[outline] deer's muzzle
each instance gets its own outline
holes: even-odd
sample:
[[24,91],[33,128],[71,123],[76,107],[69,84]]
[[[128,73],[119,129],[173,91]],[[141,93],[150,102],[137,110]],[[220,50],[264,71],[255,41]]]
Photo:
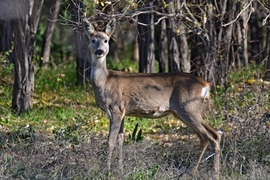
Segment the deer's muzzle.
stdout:
[[99,57],[104,55],[104,51],[101,49],[97,49],[95,52],[96,56],[98,56]]

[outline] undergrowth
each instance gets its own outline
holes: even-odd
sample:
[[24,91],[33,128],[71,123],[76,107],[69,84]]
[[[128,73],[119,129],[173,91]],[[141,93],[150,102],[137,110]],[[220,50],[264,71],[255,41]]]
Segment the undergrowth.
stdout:
[[[106,113],[102,112],[95,104],[92,88],[89,84],[84,87],[75,86],[75,64],[67,64],[59,68],[55,69],[36,71],[35,78],[34,108],[18,117],[11,112],[12,86],[13,82],[12,69],[0,72],[0,131],[1,135],[0,142],[0,179],[119,179],[119,174],[117,167],[108,176],[106,168],[106,153],[109,122]],[[269,92],[269,83],[262,81],[260,75],[262,68],[254,65],[249,68],[231,72],[228,78],[228,85],[227,89],[217,86],[212,93],[212,105],[204,114],[204,119],[217,130],[222,131],[221,154],[221,179],[269,179],[270,169],[270,153]],[[159,119],[144,119],[132,117],[126,117],[125,124],[124,169],[124,179],[173,179],[193,165],[199,155],[200,148],[198,139],[190,129],[172,116]],[[179,179],[212,179],[212,173],[212,158],[201,164],[197,176],[192,178],[187,172]],[[132,65],[128,69],[130,62],[118,68],[122,70],[134,71],[136,67]],[[206,156],[212,153],[211,150],[207,150]],[[114,153],[114,158],[117,159],[117,153]],[[117,161],[112,167],[118,166]],[[108,67],[116,70],[117,66],[113,67]]]

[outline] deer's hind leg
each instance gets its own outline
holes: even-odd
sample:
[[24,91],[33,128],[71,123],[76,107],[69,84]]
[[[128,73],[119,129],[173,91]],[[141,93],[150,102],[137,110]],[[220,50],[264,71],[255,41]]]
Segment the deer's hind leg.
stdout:
[[193,173],[195,174],[197,170],[198,166],[201,161],[204,154],[210,142],[213,145],[215,153],[218,153],[215,155],[214,162],[214,169],[216,176],[218,180],[220,168],[219,170],[220,162],[220,135],[213,129],[208,125],[206,124],[202,118],[200,113],[195,111],[190,112],[186,111],[180,111],[177,115],[180,119],[196,133],[200,139],[203,146],[202,152],[201,153],[199,157],[197,166],[194,168]]

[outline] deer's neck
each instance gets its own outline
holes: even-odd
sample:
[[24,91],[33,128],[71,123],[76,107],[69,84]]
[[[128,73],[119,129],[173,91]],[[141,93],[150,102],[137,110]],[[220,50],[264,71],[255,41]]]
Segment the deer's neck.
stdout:
[[91,82],[93,86],[98,87],[102,87],[106,82],[108,74],[108,71],[106,67],[106,56],[102,57],[97,59],[97,58],[92,56],[92,60],[91,77]]

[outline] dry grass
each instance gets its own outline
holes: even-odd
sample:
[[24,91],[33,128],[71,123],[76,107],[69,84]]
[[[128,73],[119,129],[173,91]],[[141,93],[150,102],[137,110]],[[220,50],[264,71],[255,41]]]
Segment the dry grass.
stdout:
[[[0,176],[1,179],[84,179],[120,179],[118,170],[117,157],[117,148],[114,153],[113,170],[110,174],[107,173],[106,164],[106,143],[107,137],[96,133],[84,134],[80,142],[72,142],[67,139],[65,140],[56,136],[49,136],[45,133],[32,131],[29,127],[23,130],[9,134],[2,133],[1,137]],[[177,179],[177,176],[195,163],[198,156],[200,148],[198,138],[194,138],[194,134],[185,128],[181,128],[176,134],[181,133],[186,135],[182,140],[173,140],[174,134],[169,134],[160,139],[159,132],[154,135],[146,135],[144,140],[134,143],[126,143],[123,150],[124,154],[124,175],[123,179]],[[241,119],[236,117],[230,121],[235,122],[234,130],[227,131],[223,134],[221,146],[222,147],[221,162],[221,179],[270,179],[270,148],[269,127],[263,126],[256,126],[258,118],[244,125],[240,125]],[[211,158],[200,165],[199,170],[196,177],[191,177],[187,172],[178,179],[212,179],[212,158]],[[212,153],[211,150],[207,150],[206,156]],[[168,135],[171,141],[166,141]]]
[[[88,135],[85,141],[75,144],[71,144],[66,141],[59,141],[56,139],[39,134],[32,134],[33,136],[26,139],[20,139],[18,136],[14,141],[14,135],[3,135],[3,143],[1,151],[1,179],[108,179],[119,179],[119,173],[117,169],[117,152],[114,153],[115,160],[112,165],[114,171],[108,176],[106,166],[106,137],[96,134]],[[188,141],[179,141],[167,143],[152,141],[154,140],[146,139],[137,143],[125,145],[123,150],[124,154],[124,179],[174,179],[179,174],[184,171],[195,162],[198,156],[199,144],[197,140],[193,138]],[[211,177],[210,171],[212,165],[211,161],[201,165],[198,177],[202,178]],[[189,175],[185,174],[181,179],[191,178]],[[19,139],[20,142],[15,142]]]

